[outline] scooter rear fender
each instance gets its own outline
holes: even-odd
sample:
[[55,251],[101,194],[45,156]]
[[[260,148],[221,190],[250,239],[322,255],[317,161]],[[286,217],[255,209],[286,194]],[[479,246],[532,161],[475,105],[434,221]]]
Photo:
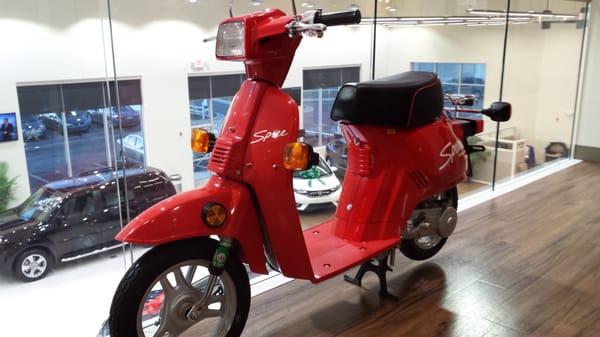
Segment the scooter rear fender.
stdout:
[[[261,231],[257,216],[256,209],[249,189],[242,184],[213,175],[203,187],[168,198],[156,204],[142,213],[125,226],[115,238],[122,242],[144,245],[159,245],[184,239],[215,235],[232,237],[238,241],[242,260],[250,265],[252,271],[259,273],[267,274]],[[221,203],[228,211],[227,218],[222,226],[215,228],[205,225],[202,219],[202,208],[209,202]]]

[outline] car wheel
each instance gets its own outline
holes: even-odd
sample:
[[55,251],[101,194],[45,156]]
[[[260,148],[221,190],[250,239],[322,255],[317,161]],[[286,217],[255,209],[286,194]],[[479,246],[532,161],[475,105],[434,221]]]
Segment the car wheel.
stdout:
[[45,277],[52,268],[53,266],[53,258],[47,251],[40,249],[30,249],[19,255],[14,264],[13,272],[16,278],[24,282],[31,282],[39,280]]

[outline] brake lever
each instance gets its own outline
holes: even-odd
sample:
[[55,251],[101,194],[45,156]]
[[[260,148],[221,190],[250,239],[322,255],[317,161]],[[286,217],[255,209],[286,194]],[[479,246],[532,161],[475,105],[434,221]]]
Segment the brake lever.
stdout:
[[323,24],[308,24],[301,22],[293,21],[288,24],[284,27],[288,30],[288,34],[291,38],[299,34],[304,33],[311,37],[317,36],[315,37],[321,38],[326,30],[327,26]]

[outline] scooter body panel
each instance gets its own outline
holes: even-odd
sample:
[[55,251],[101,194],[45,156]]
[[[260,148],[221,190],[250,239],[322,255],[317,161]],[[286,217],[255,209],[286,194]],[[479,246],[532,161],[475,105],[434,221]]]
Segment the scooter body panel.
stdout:
[[[260,228],[251,194],[247,187],[229,179],[213,176],[203,187],[168,198],[156,204],[135,218],[121,230],[116,239],[123,242],[144,245],[159,245],[184,239],[214,235],[231,237],[237,239],[240,245],[242,260],[250,265],[253,272],[267,274],[266,263],[264,255]],[[221,227],[210,227],[205,224],[201,217],[203,207],[210,202],[214,202],[222,204],[228,212],[225,222]]]
[[276,87],[271,85],[266,91],[262,99],[262,103],[256,115],[247,148],[245,159],[244,180],[255,191],[260,211],[263,216],[264,228],[278,264],[283,274],[289,277],[304,279],[311,279],[313,275],[308,254],[295,204],[292,181],[292,171],[288,170],[283,167],[284,146],[288,143],[297,141],[299,117],[298,106],[291,97]]
[[339,237],[356,242],[399,238],[414,208],[423,200],[455,186],[466,178],[467,157],[462,143],[454,133],[450,122],[446,117],[441,117],[433,123],[420,127],[408,130],[382,126],[352,125],[343,125],[342,130],[348,146],[348,167],[336,215],[339,221],[336,223],[335,232]]

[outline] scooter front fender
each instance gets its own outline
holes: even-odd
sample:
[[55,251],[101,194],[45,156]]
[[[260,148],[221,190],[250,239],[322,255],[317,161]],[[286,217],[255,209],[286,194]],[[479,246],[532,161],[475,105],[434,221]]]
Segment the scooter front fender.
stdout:
[[[213,175],[203,187],[168,198],[156,204],[136,217],[119,232],[116,239],[122,242],[144,245],[158,245],[190,238],[215,235],[235,238],[239,243],[242,260],[250,265],[252,271],[267,274],[261,231],[254,203],[250,192],[246,186],[236,182]],[[205,225],[201,217],[203,207],[210,202],[219,203],[225,207],[228,213],[224,225],[215,228]]]

